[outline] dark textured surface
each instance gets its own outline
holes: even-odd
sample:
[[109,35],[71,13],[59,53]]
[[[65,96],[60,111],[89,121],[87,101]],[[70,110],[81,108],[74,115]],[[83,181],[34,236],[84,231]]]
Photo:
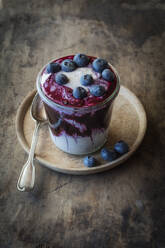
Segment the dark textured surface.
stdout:
[[[0,248],[56,248],[60,247],[79,248],[124,248],[165,248],[165,243],[165,198],[165,154],[164,150],[165,144],[165,68],[164,64],[165,52],[165,2],[160,0],[146,1],[137,0],[115,1],[59,0],[51,1],[0,0],[0,51],[1,55],[0,66],[0,116],[1,120],[0,131],[0,145],[1,149],[0,164]],[[53,58],[81,51],[87,54],[107,58],[117,69],[121,78],[121,83],[129,88],[140,98],[146,110],[148,119],[148,129],[143,143],[134,156],[121,166],[108,172],[90,176],[72,176],[55,173],[37,165],[37,178],[35,190],[30,193],[21,193],[17,191],[16,185],[20,170],[27,157],[17,140],[14,123],[17,109],[26,94],[34,88],[37,72],[47,61]]]

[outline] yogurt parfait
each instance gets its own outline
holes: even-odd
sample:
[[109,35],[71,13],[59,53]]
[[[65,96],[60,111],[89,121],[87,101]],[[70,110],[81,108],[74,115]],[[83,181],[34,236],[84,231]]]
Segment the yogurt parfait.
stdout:
[[37,80],[37,90],[44,105],[46,114],[49,121],[49,127],[51,139],[57,147],[65,152],[78,155],[91,153],[102,147],[106,141],[108,136],[108,129],[111,117],[113,103],[119,91],[119,77],[114,67],[104,59],[94,57],[81,54],[76,54],[56,59],[45,65],[38,75]]

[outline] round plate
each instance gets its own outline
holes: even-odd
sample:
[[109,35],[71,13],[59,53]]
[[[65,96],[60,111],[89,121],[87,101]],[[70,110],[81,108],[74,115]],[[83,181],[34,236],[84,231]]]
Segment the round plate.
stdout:
[[[107,162],[103,160],[100,155],[100,151],[95,152],[94,155],[97,159],[99,163],[97,167],[88,168],[83,165],[83,156],[70,155],[58,149],[53,143],[49,135],[48,126],[42,126],[39,132],[39,136],[35,154],[36,154],[36,159],[43,165],[53,170],[58,171],[64,173],[76,175],[84,175],[101,172],[107,170],[111,169],[127,160],[136,150],[140,144],[144,136],[146,129],[146,123],[147,123],[145,110],[137,97],[129,90],[122,85],[119,94],[114,103],[113,111],[112,115],[112,119],[109,126],[109,137],[107,142],[105,146],[111,149],[115,143],[120,140],[123,140],[127,142],[130,148],[129,152],[112,162]],[[18,140],[24,149],[28,154],[33,132],[34,128],[34,122],[31,118],[30,113],[30,108],[32,100],[37,90],[35,90],[28,95],[27,95],[18,110],[16,118],[16,129]]]

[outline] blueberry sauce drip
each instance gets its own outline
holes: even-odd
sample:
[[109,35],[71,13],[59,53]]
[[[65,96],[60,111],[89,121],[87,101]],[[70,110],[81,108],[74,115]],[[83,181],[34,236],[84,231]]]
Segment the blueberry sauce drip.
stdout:
[[[51,107],[44,103],[44,104],[49,121],[50,127],[52,131],[52,133],[56,136],[60,136],[64,131],[66,135],[68,135],[74,137],[78,136],[85,137],[91,137],[92,140],[92,131],[95,130],[106,130],[109,124],[109,120],[107,117],[107,113],[109,110],[110,103],[105,106],[105,107],[100,109],[96,111],[92,114],[91,112],[83,114],[80,116],[76,116],[75,114],[71,115],[64,113],[61,115],[58,110],[52,109]],[[83,129],[79,128],[83,126],[84,127]],[[77,127],[75,124],[76,122],[78,125]],[[59,123],[59,125],[56,124]],[[109,117],[110,119],[110,114]]]

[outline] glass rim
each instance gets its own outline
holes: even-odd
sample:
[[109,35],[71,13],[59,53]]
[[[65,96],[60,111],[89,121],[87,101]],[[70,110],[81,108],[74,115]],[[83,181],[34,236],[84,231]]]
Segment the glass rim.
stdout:
[[96,104],[92,106],[83,107],[79,107],[65,106],[59,104],[54,102],[54,101],[48,98],[43,91],[40,85],[41,77],[41,75],[45,67],[50,63],[54,61],[54,59],[44,65],[40,71],[37,76],[36,82],[37,90],[41,98],[44,102],[50,106],[55,107],[62,108],[60,109],[71,111],[71,110],[75,110],[77,112],[94,110],[100,108],[106,104],[107,103],[114,100],[117,95],[118,95],[120,88],[120,78],[116,69],[109,63],[108,63],[113,70],[116,76],[117,81],[116,83],[116,87],[112,94],[103,101]]

